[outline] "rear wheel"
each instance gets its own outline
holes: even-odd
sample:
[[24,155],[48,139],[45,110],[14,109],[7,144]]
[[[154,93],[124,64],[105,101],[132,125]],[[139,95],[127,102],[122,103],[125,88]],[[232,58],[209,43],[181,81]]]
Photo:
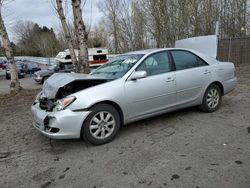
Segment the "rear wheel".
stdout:
[[205,112],[212,112],[216,111],[219,107],[221,103],[222,93],[220,87],[214,84],[211,84],[207,89],[204,95],[202,105],[201,103],[200,109]]
[[99,145],[107,143],[114,139],[114,138],[117,134],[120,128],[121,124],[121,119],[119,114],[117,110],[112,106],[108,104],[100,104],[95,106],[90,109],[91,112],[84,122],[81,133],[83,138],[88,142],[95,145]]

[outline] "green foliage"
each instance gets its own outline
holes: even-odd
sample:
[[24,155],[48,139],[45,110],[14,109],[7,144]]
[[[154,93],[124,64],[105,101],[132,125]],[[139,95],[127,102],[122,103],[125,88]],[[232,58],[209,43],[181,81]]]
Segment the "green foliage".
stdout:
[[45,26],[41,27],[37,24],[35,24],[31,22],[22,22],[18,24],[17,23],[15,31],[16,30],[17,30],[21,31],[18,37],[18,41],[16,46],[14,46],[14,51],[15,55],[30,56],[37,56],[52,57],[56,55],[61,50],[60,46],[59,41],[56,36],[53,29]]

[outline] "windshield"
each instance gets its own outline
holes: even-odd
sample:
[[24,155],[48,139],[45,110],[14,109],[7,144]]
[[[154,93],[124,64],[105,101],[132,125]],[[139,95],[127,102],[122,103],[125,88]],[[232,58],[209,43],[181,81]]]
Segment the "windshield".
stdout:
[[129,54],[127,55],[123,55],[116,57],[112,58],[108,63],[100,67],[90,74],[100,77],[102,77],[110,79],[116,79],[120,78],[126,74],[135,64],[143,55],[139,54]]
[[56,63],[50,64],[47,69],[51,71],[53,71],[57,68],[59,67],[59,63],[57,61]]
[[16,68],[18,69],[22,69],[22,66],[20,64],[16,64]]

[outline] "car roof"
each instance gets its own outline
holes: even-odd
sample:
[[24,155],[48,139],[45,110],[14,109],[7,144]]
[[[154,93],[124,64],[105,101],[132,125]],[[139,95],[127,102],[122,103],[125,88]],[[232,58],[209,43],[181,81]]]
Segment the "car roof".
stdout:
[[129,52],[125,54],[140,54],[144,55],[152,52],[156,52],[166,50],[174,50],[172,49],[178,50],[176,49],[184,50],[193,51],[189,49],[179,48],[155,48],[151,49],[148,49],[135,51]]
[[155,48],[153,49],[148,49],[136,51],[134,51],[126,53],[126,54],[130,55],[128,54],[138,54],[145,55],[152,52],[155,52],[167,50],[184,50],[195,53],[196,54],[201,56],[205,56],[210,57],[209,55],[196,51],[191,49],[183,48]]
[[142,50],[134,51],[126,53],[127,54],[140,54],[144,55],[154,51],[158,49],[144,49],[146,50]]
[[208,55],[191,49],[183,48],[153,48],[155,49],[150,49],[135,51],[126,53],[126,55],[134,54],[143,55],[149,54],[151,53],[158,52],[166,50],[185,50],[193,53],[197,55],[201,58],[203,59],[210,64],[216,63],[220,62],[213,57]]

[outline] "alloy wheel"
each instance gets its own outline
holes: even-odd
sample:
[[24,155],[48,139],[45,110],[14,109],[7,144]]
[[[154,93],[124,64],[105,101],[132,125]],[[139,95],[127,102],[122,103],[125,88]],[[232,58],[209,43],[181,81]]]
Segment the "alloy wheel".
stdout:
[[208,107],[212,109],[216,108],[219,103],[220,97],[219,92],[214,88],[212,89],[208,92],[206,100],[207,102]]
[[89,129],[92,136],[97,139],[104,139],[110,136],[113,132],[116,125],[115,119],[113,115],[109,112],[105,111],[101,111],[94,115],[90,121]]

